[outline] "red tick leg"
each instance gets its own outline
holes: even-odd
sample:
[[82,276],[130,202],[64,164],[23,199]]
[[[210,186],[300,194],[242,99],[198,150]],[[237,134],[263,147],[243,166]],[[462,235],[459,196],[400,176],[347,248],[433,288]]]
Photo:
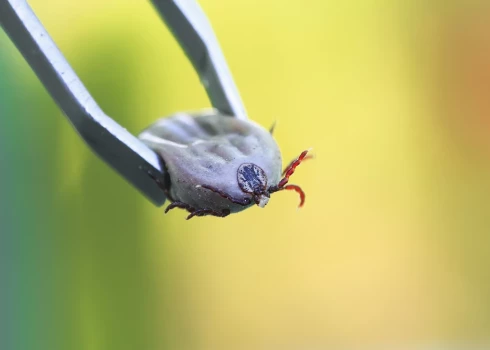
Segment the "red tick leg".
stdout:
[[278,184],[277,187],[280,189],[284,187],[288,182],[290,177],[294,172],[297,166],[299,166],[303,160],[310,158],[312,157],[310,156],[308,157],[307,155],[309,151],[310,150],[304,150],[296,160],[292,161],[290,165],[284,170],[283,174],[284,176]]
[[300,198],[300,203],[298,207],[299,208],[300,208],[304,205],[305,199],[305,194],[303,190],[299,186],[291,184],[290,184],[283,187],[284,190],[293,190],[297,192],[299,194]]
[[[292,160],[294,161],[291,161],[289,165],[285,168],[284,169],[282,173],[283,177],[284,176],[286,172],[293,164],[296,160]],[[312,159],[315,157],[312,155],[307,155],[307,156],[303,158],[302,162],[306,161],[307,160]]]

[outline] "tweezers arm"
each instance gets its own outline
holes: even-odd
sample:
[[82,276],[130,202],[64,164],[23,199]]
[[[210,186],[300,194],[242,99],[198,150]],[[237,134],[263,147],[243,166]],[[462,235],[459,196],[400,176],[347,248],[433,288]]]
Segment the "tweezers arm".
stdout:
[[101,110],[63,56],[28,4],[25,0],[0,0],[0,24],[42,82],[50,94],[69,119],[81,136],[97,154],[157,205],[164,204],[165,196],[148,174],[150,170],[157,179],[163,176],[158,156],[144,144],[109,117]]
[[213,107],[224,114],[234,116],[241,119],[247,119],[247,115],[238,91],[212,28],[203,11],[195,0],[152,0],[153,4],[176,38],[195,68],[207,92]]

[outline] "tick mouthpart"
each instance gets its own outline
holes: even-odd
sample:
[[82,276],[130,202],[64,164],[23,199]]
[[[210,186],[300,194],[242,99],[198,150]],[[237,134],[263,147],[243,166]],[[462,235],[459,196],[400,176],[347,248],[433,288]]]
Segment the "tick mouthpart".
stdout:
[[267,203],[268,203],[269,199],[269,197],[263,194],[262,195],[256,196],[255,199],[256,203],[259,207],[264,208]]

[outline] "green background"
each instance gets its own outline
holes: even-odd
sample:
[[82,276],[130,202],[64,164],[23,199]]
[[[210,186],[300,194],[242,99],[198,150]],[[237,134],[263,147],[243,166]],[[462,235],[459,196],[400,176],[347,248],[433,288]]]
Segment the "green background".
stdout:
[[[490,98],[489,6],[450,2],[443,5],[371,0],[286,2],[249,0],[226,1],[204,0],[200,2],[211,20],[252,119],[267,127],[277,120],[276,136],[286,162],[311,146],[317,158],[297,169],[293,182],[301,185],[307,194],[305,208],[296,212],[298,198],[292,193],[275,193],[266,209],[253,208],[225,219],[199,218],[187,222],[182,211],[164,215],[87,149],[3,31],[0,37],[0,349],[277,349],[340,346],[364,348],[377,345],[464,344],[487,341],[490,335]],[[31,0],[32,6],[95,99],[106,113],[135,135],[159,117],[178,111],[200,109],[210,105],[186,57],[148,3],[141,1],[90,1]]]

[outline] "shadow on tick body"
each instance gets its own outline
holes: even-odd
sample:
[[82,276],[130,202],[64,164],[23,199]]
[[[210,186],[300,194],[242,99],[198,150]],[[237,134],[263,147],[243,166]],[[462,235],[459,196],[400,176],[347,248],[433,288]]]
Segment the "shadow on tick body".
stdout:
[[307,149],[283,171],[280,151],[270,132],[254,122],[215,114],[192,116],[185,114],[178,114],[168,118],[161,119],[144,131],[139,138],[160,156],[167,171],[166,181],[155,180],[172,202],[166,209],[165,213],[174,208],[182,208],[190,213],[187,218],[210,215],[220,217],[241,211],[255,204],[263,208],[268,203],[271,194],[283,190],[295,190],[300,196],[300,207],[304,205],[305,195],[299,186],[288,183],[290,177],[301,162],[309,158]]

